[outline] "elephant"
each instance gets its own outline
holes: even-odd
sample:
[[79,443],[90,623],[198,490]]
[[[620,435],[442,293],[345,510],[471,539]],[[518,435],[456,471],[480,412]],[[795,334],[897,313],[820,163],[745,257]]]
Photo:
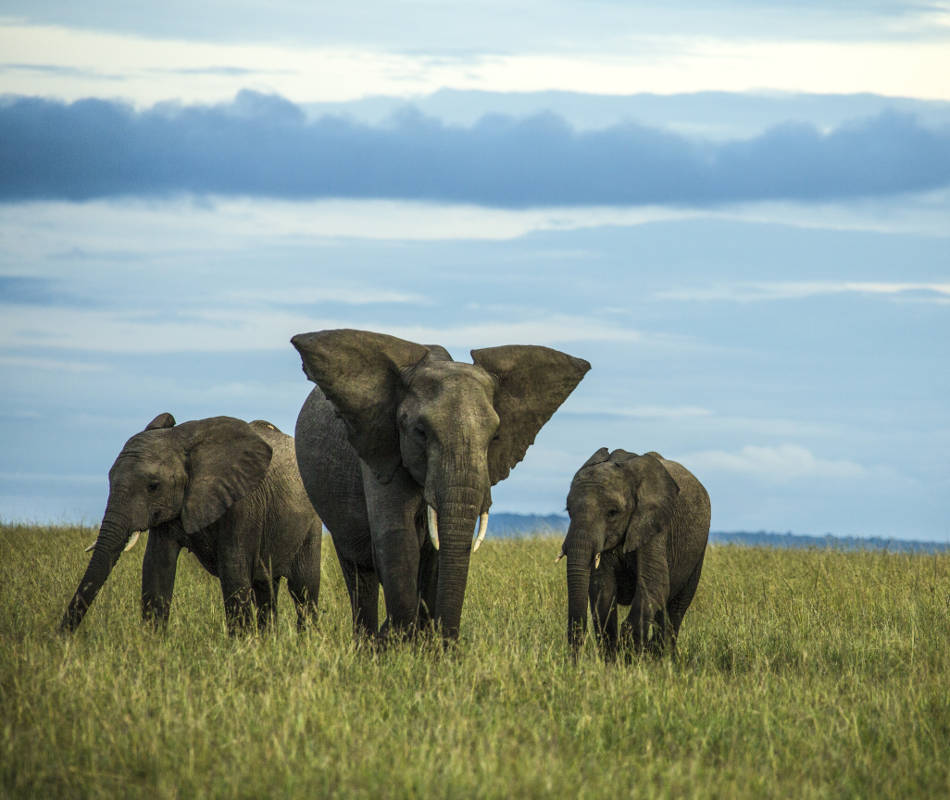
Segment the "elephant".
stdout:
[[[350,328],[299,334],[291,338],[302,359],[304,372],[316,385],[303,404],[295,428],[295,443],[299,469],[311,501],[331,532],[350,598],[355,635],[380,643],[410,637],[424,629],[440,631],[444,645],[457,640],[476,522],[480,523],[474,550],[485,536],[492,486],[507,477],[545,424],[590,368],[589,362],[543,346],[509,345],[470,351],[474,364],[456,362],[442,346],[419,344],[384,334]],[[378,630],[378,591],[382,583],[388,618]]]
[[149,529],[148,540],[143,562],[141,604],[143,620],[160,629],[167,626],[179,552],[183,546],[194,553],[203,567],[220,580],[228,631],[231,635],[255,628],[254,605],[257,610],[256,626],[265,627],[275,612],[280,577],[286,577],[297,614],[298,631],[315,619],[319,595],[322,524],[305,493],[297,468],[292,439],[265,420],[246,421],[224,416],[176,423],[172,415],[164,412],[126,442],[109,472],[109,497],[88,567],[61,621],[60,631],[71,632],[78,627],[134,532]]
[[[710,499],[704,487],[687,469],[653,451],[641,456],[618,449],[610,453],[605,446],[594,453],[574,475],[566,502],[570,520],[559,558],[567,557],[568,643],[575,661],[586,633],[589,598],[596,637],[604,657],[610,662],[621,651],[626,659],[648,650],[655,656],[668,650],[673,655],[682,619],[693,598],[701,573],[710,526]],[[631,605],[630,611],[618,634],[618,605]]]

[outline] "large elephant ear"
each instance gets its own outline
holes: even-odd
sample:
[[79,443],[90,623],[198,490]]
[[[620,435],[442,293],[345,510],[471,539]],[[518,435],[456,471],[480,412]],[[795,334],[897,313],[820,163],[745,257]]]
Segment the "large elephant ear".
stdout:
[[601,463],[602,463],[608,460],[610,453],[607,447],[601,447],[582,465],[581,469]]
[[428,344],[424,346],[429,350],[429,357],[435,361],[453,361],[451,354],[442,345],[436,345]]
[[346,425],[348,439],[364,462],[369,466],[380,481],[388,484],[401,462],[396,411],[405,384],[402,374],[426,358],[431,350],[425,346],[384,334],[350,329],[340,329],[294,335],[291,341],[301,356],[305,373],[320,389],[337,410]]
[[497,436],[490,446],[488,454],[490,478],[493,485],[505,479],[515,465],[521,461],[541,428],[574,389],[590,368],[587,361],[547,347],[520,345],[508,345],[471,351],[474,363],[492,375],[496,382],[494,406],[500,420]]
[[163,412],[157,416],[145,427],[145,431],[170,428],[174,427],[176,423],[174,416],[168,412]]
[[272,448],[244,421],[229,417],[216,417],[208,419],[186,422],[177,428],[185,438],[184,445],[187,460],[188,482],[186,486],[181,521],[186,534],[192,534],[208,526],[219,518],[236,502],[256,489],[267,473],[272,457]]
[[622,468],[628,471],[636,496],[636,507],[629,521],[624,540],[623,547],[624,552],[630,552],[639,548],[642,544],[655,536],[670,530],[672,525],[674,509],[679,487],[658,457],[650,454],[622,459],[619,463]]

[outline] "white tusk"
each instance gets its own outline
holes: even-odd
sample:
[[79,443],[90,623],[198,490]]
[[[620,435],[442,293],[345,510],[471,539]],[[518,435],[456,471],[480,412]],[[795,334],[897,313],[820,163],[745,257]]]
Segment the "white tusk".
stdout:
[[473,552],[477,551],[479,547],[486,535],[489,515],[488,512],[483,512],[480,516],[478,533],[477,534],[473,548]]
[[430,504],[427,507],[427,516],[429,537],[435,549],[439,550],[439,542],[438,529],[437,514],[434,508]]
[[[134,531],[125,546],[123,551],[127,551],[133,548],[137,542],[142,531]],[[95,548],[96,542],[94,542],[84,549],[84,552],[90,552]]]
[[599,568],[599,566],[601,558],[601,554],[599,553],[595,555],[594,562],[594,568],[595,570]]
[[565,552],[564,554],[563,548],[560,553],[556,558],[554,563],[556,564],[562,559],[565,557]]

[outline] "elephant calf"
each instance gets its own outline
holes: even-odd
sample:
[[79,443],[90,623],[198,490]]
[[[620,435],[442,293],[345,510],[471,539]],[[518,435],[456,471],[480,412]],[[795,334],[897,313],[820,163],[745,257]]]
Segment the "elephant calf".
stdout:
[[[566,503],[571,522],[560,554],[567,557],[568,611],[568,640],[575,658],[583,640],[587,623],[587,605],[590,600],[596,636],[607,660],[613,659],[619,650],[641,652],[648,649],[657,655],[668,647],[672,652],[684,614],[692,601],[700,576],[709,533],[710,503],[706,490],[696,478],[681,465],[654,452],[643,455],[601,448],[575,473]],[[618,638],[618,604],[632,606]]]
[[296,465],[293,439],[266,421],[248,422],[225,416],[185,422],[178,426],[170,413],[160,415],[126,443],[109,472],[110,494],[89,565],[62,619],[60,630],[75,631],[133,534],[147,528],[149,532],[142,573],[142,617],[162,627],[168,618],[180,548],[191,550],[205,569],[220,579],[229,633],[254,627],[253,605],[257,606],[257,623],[263,627],[275,612],[279,579],[285,576],[297,611],[298,630],[315,616],[319,593],[322,525],[305,492]]

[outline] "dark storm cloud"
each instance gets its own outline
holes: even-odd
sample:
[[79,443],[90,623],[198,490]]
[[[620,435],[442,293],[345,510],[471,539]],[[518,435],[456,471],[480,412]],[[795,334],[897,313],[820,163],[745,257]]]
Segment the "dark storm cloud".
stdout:
[[243,91],[231,103],[213,106],[162,104],[140,112],[115,101],[85,100],[69,104],[38,98],[7,98],[0,106],[0,198],[8,201],[57,198],[78,200],[117,195],[219,194],[301,198],[329,197],[413,199],[513,207],[556,205],[706,204],[761,199],[823,200],[926,190],[950,184],[950,130],[921,126],[913,116],[891,113],[846,124],[824,134],[806,124],[785,124],[746,140],[716,143],[690,139],[663,129],[627,124],[581,133],[551,113],[521,119],[488,115],[470,127],[453,127],[417,113],[404,112],[381,126],[328,115],[311,121],[298,106],[280,97]]

